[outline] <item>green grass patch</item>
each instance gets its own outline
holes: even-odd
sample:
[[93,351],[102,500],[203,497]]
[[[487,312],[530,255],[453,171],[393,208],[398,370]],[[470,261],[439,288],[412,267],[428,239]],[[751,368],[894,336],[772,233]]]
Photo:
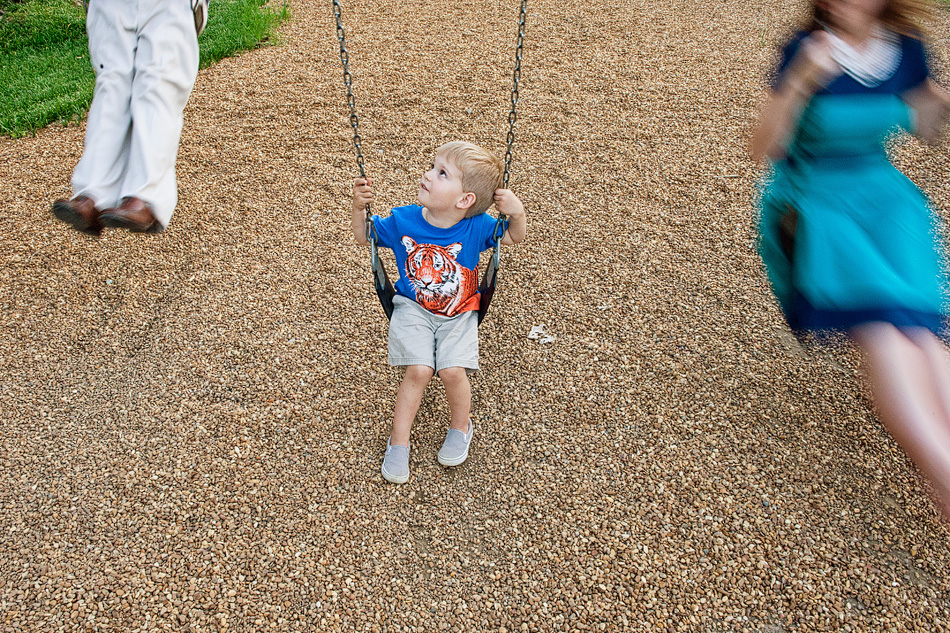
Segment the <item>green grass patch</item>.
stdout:
[[[81,3],[76,0],[0,0],[0,134],[16,137],[31,133],[53,122],[68,122],[82,119],[91,102],[95,76],[90,64],[85,29],[85,16]],[[288,17],[289,10],[285,0],[218,0],[212,0],[207,29],[199,37],[201,67],[206,67],[239,51],[253,49],[273,42],[277,25]]]
[[[199,38],[201,57],[201,68],[206,67],[239,51],[250,50],[272,43],[276,33],[276,26],[289,17],[289,8],[285,0],[275,8],[267,5],[266,0],[213,0],[209,12],[209,21],[205,30]],[[270,3],[277,5],[277,0]]]
[[94,77],[89,61],[85,32],[85,21],[82,7],[67,0],[44,0],[13,2],[6,0],[0,5],[0,95],[0,133],[16,136],[32,131],[56,120],[70,120],[80,117],[86,110],[91,99]]

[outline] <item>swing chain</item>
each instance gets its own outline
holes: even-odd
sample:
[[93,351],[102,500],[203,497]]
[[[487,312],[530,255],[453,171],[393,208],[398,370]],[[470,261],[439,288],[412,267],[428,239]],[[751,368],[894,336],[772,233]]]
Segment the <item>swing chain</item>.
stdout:
[[[346,100],[350,110],[349,120],[353,131],[353,141],[356,152],[356,160],[360,177],[365,178],[365,171],[364,158],[361,149],[361,143],[362,139],[359,133],[359,118],[356,111],[356,103],[352,88],[352,78],[349,68],[349,58],[345,43],[345,34],[342,19],[342,11],[339,0],[332,0],[332,4],[336,23],[336,29],[339,42],[340,56],[343,68],[346,91]],[[370,204],[365,208],[367,219],[366,238],[375,244],[375,228],[371,219]]]
[[510,175],[510,166],[513,158],[512,149],[514,138],[514,126],[517,119],[517,105],[519,97],[519,86],[526,18],[527,0],[521,0],[516,48],[515,53],[515,65],[513,73],[513,84],[511,94],[511,107],[508,115],[509,129],[507,135],[507,146],[505,156],[505,161],[503,181],[503,187],[507,189]]
[[[517,105],[519,98],[519,85],[521,73],[521,65],[523,54],[523,44],[525,29],[527,0],[521,0],[520,7],[517,40],[515,50],[515,63],[510,101],[511,105],[508,117],[509,128],[506,139],[507,143],[505,155],[503,181],[503,188],[508,188],[511,164],[513,156],[512,149],[514,141],[514,127],[517,120]],[[492,256],[496,270],[500,266],[500,251],[499,246],[505,231],[505,215],[499,212],[493,235],[495,245]]]
[[[508,116],[509,129],[507,134],[503,182],[503,187],[507,189],[510,176],[510,170],[513,157],[512,150],[514,139],[514,127],[517,120],[517,105],[519,98],[519,86],[523,53],[523,42],[525,30],[527,0],[521,0],[512,87],[510,102],[511,106]],[[352,78],[349,68],[349,58],[345,43],[345,33],[342,20],[342,10],[339,0],[332,0],[340,51],[340,56],[344,73],[344,82],[347,93],[346,98],[350,111],[350,123],[353,130],[353,141],[356,152],[356,160],[361,178],[365,178],[365,166],[361,146],[362,139],[359,133],[359,120],[356,110],[355,97],[352,90]],[[371,218],[370,206],[366,205],[367,223],[367,239],[375,243],[375,228]],[[501,232],[502,218],[500,216],[496,232]]]

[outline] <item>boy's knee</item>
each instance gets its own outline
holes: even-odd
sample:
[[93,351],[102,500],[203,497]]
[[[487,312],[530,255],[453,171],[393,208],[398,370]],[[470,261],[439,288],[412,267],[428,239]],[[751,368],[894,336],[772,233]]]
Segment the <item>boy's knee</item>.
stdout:
[[426,382],[430,380],[434,374],[434,369],[425,365],[408,365],[405,369],[405,379],[416,381],[424,381]]
[[451,383],[455,383],[467,380],[467,372],[465,368],[461,367],[448,367],[439,371],[439,376],[442,381],[447,384]]

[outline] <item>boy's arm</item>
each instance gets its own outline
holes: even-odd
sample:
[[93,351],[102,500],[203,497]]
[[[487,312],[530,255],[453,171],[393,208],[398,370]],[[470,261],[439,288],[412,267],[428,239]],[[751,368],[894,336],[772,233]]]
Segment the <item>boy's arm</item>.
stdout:
[[526,231],[526,217],[523,205],[516,195],[509,189],[497,189],[494,194],[493,201],[499,213],[505,215],[508,220],[508,227],[502,239],[501,243],[505,245],[511,245],[519,243],[524,239]]
[[370,178],[357,178],[354,184],[352,200],[351,217],[351,226],[356,242],[364,246],[369,244],[367,237],[367,217],[366,212],[367,206],[373,201],[373,195]]

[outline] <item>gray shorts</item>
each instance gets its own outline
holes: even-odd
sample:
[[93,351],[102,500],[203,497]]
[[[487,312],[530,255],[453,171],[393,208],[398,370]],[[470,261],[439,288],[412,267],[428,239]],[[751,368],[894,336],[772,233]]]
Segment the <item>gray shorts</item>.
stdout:
[[393,366],[422,365],[432,367],[436,373],[448,367],[463,367],[471,372],[478,369],[478,334],[477,311],[471,311],[452,317],[445,317],[431,313],[416,302],[397,294],[394,298],[394,308],[389,327],[389,364]]

